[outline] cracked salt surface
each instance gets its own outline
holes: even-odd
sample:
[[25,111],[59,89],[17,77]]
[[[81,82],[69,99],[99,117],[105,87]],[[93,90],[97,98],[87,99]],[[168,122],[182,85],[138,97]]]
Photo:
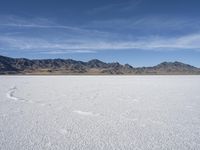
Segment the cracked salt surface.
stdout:
[[200,108],[200,77],[198,76],[0,76],[0,149],[5,150],[13,150],[18,149],[22,150],[65,149],[92,149],[138,149],[136,150],[157,149],[161,150],[170,149],[176,149],[185,150],[192,149],[196,150],[200,149]]

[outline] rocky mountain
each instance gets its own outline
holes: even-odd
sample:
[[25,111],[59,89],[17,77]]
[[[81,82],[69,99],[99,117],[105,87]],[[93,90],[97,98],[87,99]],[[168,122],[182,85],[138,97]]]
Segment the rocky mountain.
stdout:
[[189,65],[179,62],[164,62],[155,66],[151,67],[145,67],[135,68],[128,64],[122,65],[117,62],[110,63],[106,63],[96,59],[91,60],[87,62],[73,60],[71,59],[33,59],[33,60],[22,58],[13,58],[2,56],[0,56],[0,74],[91,74],[96,75],[100,74],[104,75],[108,74],[108,75],[112,74],[115,75],[119,74],[130,75],[149,75],[153,74],[157,75],[162,74],[166,75],[181,74],[200,74],[200,69],[193,66]]
[[200,74],[200,69],[190,65],[175,61],[176,62],[164,62],[152,67],[148,67],[136,68],[136,74],[155,74],[166,75],[164,74],[169,75],[174,75],[179,74],[183,75],[192,74]]

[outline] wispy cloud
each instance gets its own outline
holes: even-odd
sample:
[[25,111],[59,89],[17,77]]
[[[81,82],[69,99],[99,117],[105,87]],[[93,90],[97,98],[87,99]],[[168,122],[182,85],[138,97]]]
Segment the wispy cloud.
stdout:
[[42,18],[34,17],[30,19],[20,17],[11,15],[5,15],[7,16],[0,15],[0,27],[15,28],[20,28],[24,29],[28,28],[49,29],[55,30],[60,29],[64,30],[66,32],[65,30],[70,30],[75,32],[84,33],[89,33],[104,34],[108,34],[105,32],[93,29],[86,29],[76,26],[74,26],[62,25],[48,18]]
[[171,38],[155,36],[140,38],[136,40],[132,41],[109,41],[103,40],[99,41],[95,40],[88,40],[66,41],[68,40],[62,41],[53,41],[55,42],[45,40],[43,39],[21,38],[17,37],[0,37],[1,49],[9,50],[9,49],[13,50],[13,49],[17,50],[28,51],[35,51],[55,54],[56,53],[90,53],[102,50],[119,50],[132,49],[132,50],[136,49],[147,50],[157,50],[161,51],[178,50],[186,49],[193,50],[200,49],[200,34],[195,34],[191,35],[187,35],[179,37],[173,38]]
[[96,51],[92,50],[55,50],[51,51],[42,51],[38,53],[43,54],[53,54],[51,55],[58,54],[68,54],[77,53],[81,54],[86,53],[96,53]]
[[123,36],[123,32],[127,33],[127,32],[132,34],[133,36],[139,34],[147,34],[145,35],[152,34],[163,34],[161,33],[169,34],[173,34],[174,31],[178,35],[183,33],[187,33],[196,32],[200,30],[200,23],[199,18],[178,17],[174,17],[162,15],[153,16],[155,15],[148,15],[150,16],[145,16],[126,18],[107,19],[103,20],[94,20],[85,25],[85,27],[99,29],[107,31],[120,32]]
[[[150,17],[135,19],[122,19],[98,21],[97,22],[89,23],[84,27],[73,27],[59,24],[49,19],[42,18],[28,19],[21,18],[15,17],[7,17],[0,20],[0,27],[2,26],[14,28],[21,28],[23,29],[19,31],[15,30],[10,33],[10,30],[4,34],[0,35],[0,52],[5,51],[13,50],[18,51],[26,51],[53,54],[76,53],[92,53],[97,52],[101,50],[120,50],[129,49],[136,50],[134,49],[149,50],[158,50],[162,51],[187,49],[194,50],[200,49],[200,34],[198,24],[198,20],[181,19],[177,20],[174,18],[169,19],[157,17]],[[150,29],[156,28],[156,30],[171,29],[178,31],[178,28],[192,28],[186,33],[181,30],[181,34],[176,34],[176,37],[171,34],[166,36],[160,35],[158,31],[157,34],[147,33],[139,35],[135,32],[127,33],[131,31],[130,29],[140,29],[147,28],[150,24]],[[43,30],[35,33],[33,28],[46,29],[51,29],[54,31],[43,32]],[[27,32],[24,28],[32,28]],[[118,27],[123,31],[115,31]],[[114,30],[108,32],[107,28],[109,28]],[[57,29],[62,29],[59,33]],[[102,27],[101,31],[98,29]],[[4,33],[1,29],[0,32]]]

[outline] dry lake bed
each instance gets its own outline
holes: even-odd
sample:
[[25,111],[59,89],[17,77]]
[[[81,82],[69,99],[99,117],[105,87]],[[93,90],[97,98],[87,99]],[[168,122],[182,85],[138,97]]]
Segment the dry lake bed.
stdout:
[[66,149],[95,150],[104,149],[109,150],[113,149],[142,150],[200,150],[200,76],[0,76],[0,150],[57,150]]

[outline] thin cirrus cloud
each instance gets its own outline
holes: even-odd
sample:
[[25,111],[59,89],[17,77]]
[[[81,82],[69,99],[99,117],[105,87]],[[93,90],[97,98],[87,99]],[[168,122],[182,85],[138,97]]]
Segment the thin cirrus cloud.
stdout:
[[121,19],[116,19],[98,20],[94,20],[85,25],[84,27],[89,28],[93,28],[101,30],[112,31],[119,32],[123,35],[124,32],[128,32],[132,34],[133,36],[139,34],[147,35],[152,33],[157,34],[161,34],[163,33],[171,35],[175,31],[177,35],[184,33],[190,33],[194,32],[195,33],[200,30],[200,23],[199,18],[178,17],[172,17],[161,15],[153,16],[149,15],[151,16],[136,17]]
[[30,19],[25,18],[12,15],[0,15],[0,27],[7,28],[12,28],[16,30],[21,29],[41,29],[57,30],[59,29],[65,31],[63,32],[70,31],[81,33],[87,33],[106,34],[106,32],[95,30],[90,30],[82,28],[75,26],[62,25],[57,23],[51,19],[48,18],[34,17]]
[[47,29],[53,29],[51,30],[56,29],[54,30],[59,29],[68,30],[75,31],[81,33],[81,32],[84,33],[102,33],[106,34],[106,32],[104,32],[96,30],[89,30],[81,28],[69,26],[59,25],[48,25],[32,24],[21,24],[13,23],[10,23],[6,24],[0,24],[0,26],[5,27],[21,28],[32,28]]
[[[179,19],[171,18],[169,19],[157,17],[148,17],[137,19],[131,19],[103,20],[95,22],[89,22],[84,26],[80,27],[73,27],[59,24],[49,19],[41,18],[26,19],[13,16],[5,17],[1,16],[0,27],[3,27],[5,29],[13,29],[15,32],[12,31],[9,35],[9,30],[3,35],[5,36],[0,36],[0,46],[1,50],[8,51],[10,50],[21,51],[38,52],[48,54],[76,53],[95,53],[101,50],[123,50],[130,49],[158,51],[180,50],[185,49],[192,50],[196,50],[200,48],[200,33],[194,33],[191,31],[198,31],[198,28],[192,24],[197,24],[198,21],[195,22],[188,19]],[[182,28],[182,29],[189,28],[188,33],[177,35],[175,37],[170,35],[166,36],[160,36],[158,32],[157,35],[148,34],[144,34],[134,37],[135,33],[131,34],[128,39],[126,34],[120,31],[116,31],[117,27],[119,27],[124,30],[129,29],[141,29],[150,25],[151,25],[150,29],[157,28],[170,30],[171,28],[175,29]],[[40,29],[40,31],[33,37],[32,29]],[[43,31],[43,29],[48,29],[48,36],[43,36],[46,32]],[[61,28],[62,34],[59,32],[54,32]],[[114,29],[112,31],[106,30],[111,27]],[[28,28],[29,30],[25,30]]]
[[60,50],[46,51],[42,51],[38,53],[43,54],[48,54],[52,55],[57,54],[71,54],[76,53],[74,54],[79,53],[96,53],[96,51],[92,50],[81,50],[83,49],[79,50],[78,49],[74,50],[68,50],[64,49],[66,50]]
[[200,49],[200,34],[192,34],[194,35],[189,35],[176,38],[153,37],[147,37],[139,39],[135,41],[116,41],[118,42],[112,41],[98,41],[92,40],[78,41],[74,41],[75,45],[72,41],[55,41],[53,42],[42,39],[34,39],[7,37],[0,37],[0,42],[3,48],[7,49],[8,50],[34,51],[43,52],[44,49],[46,54],[47,53],[51,54],[60,53],[93,53],[102,50],[115,50],[136,49],[156,51],[177,50],[187,49],[194,50]]

